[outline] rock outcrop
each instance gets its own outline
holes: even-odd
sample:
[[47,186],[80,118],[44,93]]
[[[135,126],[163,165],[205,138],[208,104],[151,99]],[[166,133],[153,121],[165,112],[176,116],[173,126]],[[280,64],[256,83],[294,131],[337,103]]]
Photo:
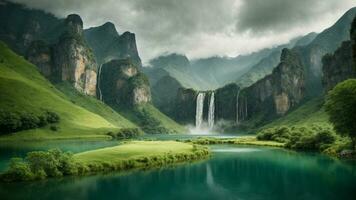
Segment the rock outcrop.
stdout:
[[102,100],[106,103],[110,105],[119,106],[123,107],[126,106],[133,106],[145,103],[151,102],[151,94],[150,89],[149,82],[146,76],[139,71],[137,66],[129,59],[125,59],[121,60],[113,60],[109,62],[102,65],[101,72],[99,75],[99,86],[98,91],[100,91],[102,96]]
[[356,17],[355,17],[352,23],[351,30],[350,29],[350,34],[352,49],[352,55],[354,67],[355,72],[356,70]]
[[353,64],[352,59],[352,52],[351,41],[346,41],[342,43],[341,47],[334,52],[334,54],[326,54],[323,58],[323,78],[322,80],[325,91],[329,91],[330,90],[340,82],[353,77],[355,76],[355,73]]
[[64,28],[63,32],[59,37],[56,43],[47,45],[44,41],[36,41],[32,42],[31,47],[27,53],[27,59],[39,67],[39,69],[46,77],[55,82],[68,81],[79,91],[92,96],[96,95],[96,82],[97,77],[96,73],[97,69],[97,65],[91,49],[86,43],[83,34],[83,23],[79,15],[71,14],[64,21]]
[[117,31],[114,24],[110,22],[108,22],[98,27],[93,27],[85,30],[84,33],[85,37],[88,42],[89,46],[93,49],[96,59],[100,65],[114,59],[124,59],[129,58],[134,64],[140,68],[142,66],[141,61],[137,49],[135,34],[128,32],[124,32],[121,36]]
[[326,92],[330,90],[339,83],[347,79],[356,77],[356,71],[355,62],[356,58],[355,54],[356,48],[355,50],[356,36],[356,16],[351,26],[350,35],[351,40],[343,42],[339,48],[332,54],[326,54],[323,58],[322,63],[323,61],[323,76],[322,81],[324,88]]
[[215,111],[216,119],[220,120],[222,119],[226,120],[235,121],[236,119],[236,108],[237,94],[240,89],[237,85],[238,84],[230,84],[216,90],[215,97],[215,106],[216,104]]
[[183,123],[187,123],[194,124],[195,120],[196,106],[196,99],[198,94],[196,90],[190,89],[180,88],[178,91],[175,104],[175,108],[174,119],[175,119],[179,122]]
[[274,69],[272,73],[249,87],[242,90],[239,99],[239,113],[240,119],[248,119],[258,115],[269,115],[270,120],[273,115],[279,116],[283,115],[300,102],[304,97],[305,85],[304,68],[301,61],[295,52],[287,49],[282,50],[281,60],[278,66]]
[[153,103],[160,111],[169,116],[174,117],[174,106],[179,88],[182,88],[182,85],[174,78],[169,75],[166,75],[157,81],[155,85],[151,87]]

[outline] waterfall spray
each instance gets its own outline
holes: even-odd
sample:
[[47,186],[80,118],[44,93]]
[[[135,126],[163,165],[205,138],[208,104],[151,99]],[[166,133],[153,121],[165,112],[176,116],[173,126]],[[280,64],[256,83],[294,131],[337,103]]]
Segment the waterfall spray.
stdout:
[[214,100],[215,102],[214,97],[215,99],[214,94],[214,92],[212,92],[210,98],[209,106],[208,117],[208,125],[210,129],[213,129],[214,123],[214,119],[215,105]]
[[196,104],[196,128],[200,128],[203,120],[203,109],[204,103],[205,93],[199,93],[197,97]]
[[102,96],[102,94],[100,86],[100,79],[101,75],[102,63],[99,67],[98,78],[97,82],[99,94],[99,100],[102,101],[103,101]]
[[236,124],[240,123],[239,122],[239,96],[240,90],[238,90],[236,100]]

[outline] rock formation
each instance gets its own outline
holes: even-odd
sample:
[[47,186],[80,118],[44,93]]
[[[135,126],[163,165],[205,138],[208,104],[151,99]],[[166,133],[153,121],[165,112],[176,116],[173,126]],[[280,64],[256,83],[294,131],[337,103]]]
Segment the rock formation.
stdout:
[[83,23],[79,15],[71,14],[64,21],[64,28],[63,33],[59,36],[58,41],[54,44],[46,45],[44,41],[36,41],[32,42],[31,47],[27,53],[27,59],[31,62],[38,66],[40,70],[46,77],[55,82],[68,81],[79,91],[89,95],[96,96],[96,77],[97,65],[91,49],[87,45],[83,35]]
[[153,103],[159,110],[169,116],[174,117],[174,103],[175,103],[178,91],[182,86],[177,80],[169,75],[166,75],[157,81],[155,85],[151,87]]
[[114,59],[123,59],[130,58],[131,60],[136,66],[141,67],[141,60],[138,53],[136,43],[135,34],[128,32],[124,32],[121,36],[117,31],[114,24],[109,21],[101,26],[87,29],[84,32],[85,37],[88,42],[89,46],[93,49],[96,59],[100,65]]
[[195,122],[196,106],[196,100],[198,93],[192,89],[190,89],[180,88],[178,91],[175,104],[175,108],[174,119],[175,119],[179,122],[185,123],[189,123],[193,124]]
[[323,78],[322,80],[324,88],[326,92],[330,90],[339,83],[347,79],[356,77],[356,71],[355,62],[356,54],[355,56],[356,49],[355,51],[356,35],[356,16],[351,26],[350,37],[351,41],[344,41],[338,49],[332,54],[326,54],[323,58]]
[[149,82],[146,76],[139,71],[137,66],[129,59],[124,59],[122,60],[113,60],[103,65],[101,71],[99,81],[100,79],[100,90],[102,93],[102,98],[104,102],[110,105],[127,106],[133,106],[141,104],[151,102],[151,94],[150,89]]
[[272,73],[249,87],[242,90],[239,99],[239,112],[242,118],[246,119],[262,113],[268,115],[284,115],[291,108],[297,105],[304,97],[304,87],[305,85],[304,68],[297,54],[291,50],[283,49],[282,51],[281,60],[278,66],[274,69]]

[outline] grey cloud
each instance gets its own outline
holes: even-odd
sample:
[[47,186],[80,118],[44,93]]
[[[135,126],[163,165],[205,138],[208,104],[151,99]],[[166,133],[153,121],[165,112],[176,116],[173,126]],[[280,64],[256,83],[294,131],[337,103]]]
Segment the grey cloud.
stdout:
[[238,31],[249,31],[255,33],[274,32],[293,28],[296,26],[305,26],[311,23],[318,23],[318,19],[325,15],[333,12],[343,7],[346,1],[340,0],[267,0],[243,0],[238,16],[237,27]]
[[[175,52],[187,54],[189,58],[205,57],[215,55],[242,54],[287,41],[295,36],[312,31],[320,31],[333,21],[349,8],[356,5],[355,0],[100,0],[52,0],[13,0],[27,5],[33,8],[43,9],[62,18],[71,13],[78,13],[83,19],[85,27],[101,25],[107,21],[114,22],[120,33],[127,30],[136,33],[136,37],[140,55],[144,62],[164,52]],[[298,32],[293,29],[299,26],[303,26],[303,30]],[[261,33],[274,33],[266,34],[261,37]],[[318,22],[323,19],[323,23]],[[334,15],[329,17],[330,13]]]

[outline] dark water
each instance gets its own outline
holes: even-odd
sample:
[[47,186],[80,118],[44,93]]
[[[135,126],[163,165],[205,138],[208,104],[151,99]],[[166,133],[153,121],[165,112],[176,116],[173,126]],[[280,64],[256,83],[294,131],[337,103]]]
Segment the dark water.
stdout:
[[96,199],[152,199],[156,200],[183,199],[272,199],[317,199],[338,199],[343,200],[356,199],[356,162],[343,162],[316,154],[296,153],[280,149],[268,148],[225,146],[213,146],[214,155],[212,159],[198,163],[179,166],[175,168],[147,171],[134,172],[127,175],[114,174],[79,178],[65,178],[61,180],[52,180],[32,183],[0,184],[0,199],[6,199]]
[[6,170],[9,163],[9,160],[13,157],[25,157],[26,153],[32,151],[45,150],[57,148],[63,151],[70,151],[76,153],[95,149],[113,146],[117,145],[120,142],[113,140],[92,141],[76,140],[57,140],[59,141],[28,142],[6,143],[0,143],[0,172]]

